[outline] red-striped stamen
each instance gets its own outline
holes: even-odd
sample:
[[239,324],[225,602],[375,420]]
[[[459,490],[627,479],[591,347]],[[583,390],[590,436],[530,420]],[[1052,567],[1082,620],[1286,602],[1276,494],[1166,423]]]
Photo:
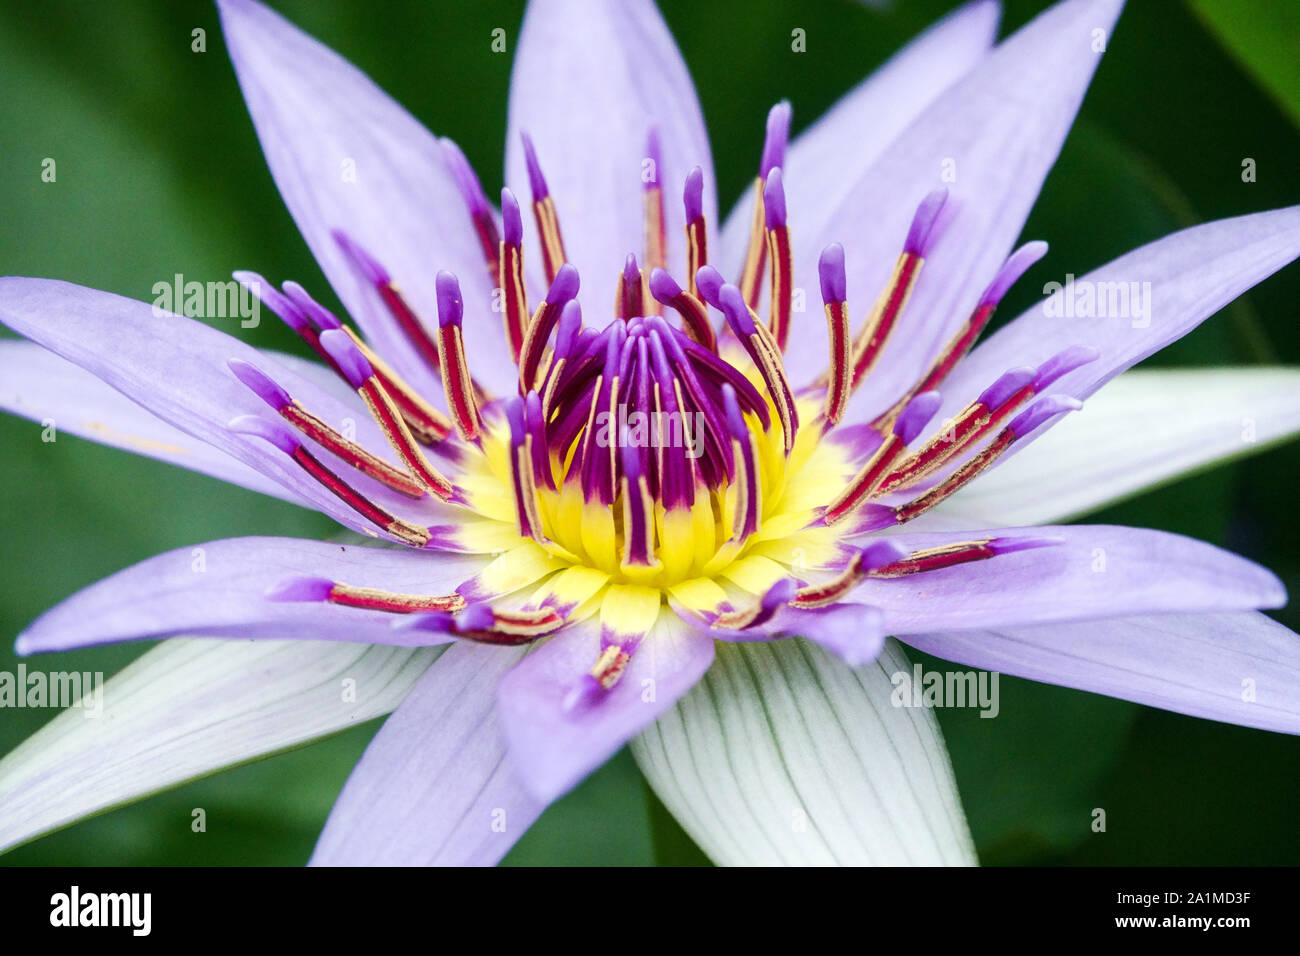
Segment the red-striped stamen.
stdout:
[[761,498],[760,477],[753,437],[738,404],[734,388],[727,384],[722,386],[723,406],[732,445],[735,473],[732,484],[735,494],[730,541],[742,545],[748,538],[759,530],[761,515]]
[[882,530],[893,525],[905,523],[932,509],[986,470],[1009,448],[1019,439],[1026,436],[1051,419],[1081,407],[1079,400],[1065,395],[1056,394],[1047,396],[1028,408],[997,434],[989,444],[938,484],[914,500],[896,508],[885,506],[869,506],[864,521],[855,526],[854,533]]
[[789,338],[793,292],[793,264],[781,170],[779,166],[772,169],[767,178],[764,190],[764,203],[768,253],[770,266],[769,329],[779,351],[784,352]]
[[463,440],[475,443],[479,442],[481,429],[479,411],[468,368],[462,332],[463,306],[459,285],[454,275],[441,270],[436,277],[436,288],[439,319],[439,334],[438,341],[442,382],[458,433]]
[[423,595],[394,592],[376,588],[355,586],[318,577],[296,577],[279,582],[267,591],[266,598],[280,602],[320,602],[399,614],[438,612],[456,613],[466,608],[466,602],[459,594],[435,595]]
[[285,296],[255,273],[235,273],[236,278],[254,291],[305,343],[346,381],[346,376],[330,354],[320,343],[320,334],[326,331],[342,329],[354,342],[371,363],[375,372],[393,397],[412,431],[423,444],[432,445],[444,440],[452,429],[451,422],[425,400],[369,349],[353,329],[343,323],[329,310],[314,299],[297,283],[290,281],[284,284]]
[[923,378],[890,409],[873,421],[873,427],[882,432],[889,428],[893,421],[914,394],[937,389],[967,353],[987,325],[1004,295],[1026,270],[1044,256],[1048,249],[1046,242],[1032,241],[1015,251],[1008,259],[984,293],[970,316],[945,345]]
[[638,316],[644,316],[645,279],[634,254],[628,254],[624,268],[619,274],[616,285],[615,306],[616,317],[626,320]]
[[538,161],[533,144],[527,133],[521,133],[525,160],[533,200],[532,207],[542,249],[543,266],[548,284],[554,281],[561,267],[567,260],[555,205]]
[[924,479],[975,445],[996,429],[1029,400],[1067,373],[1094,360],[1098,354],[1094,348],[1074,346],[1062,351],[1036,368],[1025,367],[1009,370],[964,409],[951,419],[927,442],[887,477],[880,490],[886,492]]
[[579,287],[578,271],[568,263],[561,266],[553,281],[546,297],[530,321],[526,329],[520,356],[519,369],[521,393],[540,387],[542,383],[539,374],[547,342],[567,303],[576,297]]
[[683,195],[686,223],[688,292],[696,299],[695,277],[698,270],[708,262],[707,233],[703,207],[703,173],[701,167],[696,166],[687,174]]
[[755,181],[755,206],[748,247],[741,277],[738,284],[746,304],[752,309],[757,308],[760,286],[767,250],[764,193],[768,176],[771,169],[785,166],[785,150],[788,139],[791,111],[790,104],[784,101],[774,106],[769,112],[764,147],[758,176]]
[[877,578],[896,578],[982,560],[1017,551],[1053,546],[1063,543],[1064,539],[1059,537],[1023,537],[1005,536],[996,538],[966,541],[913,552],[904,558],[876,568],[868,575]]
[[414,439],[392,398],[374,373],[370,363],[352,339],[341,330],[331,330],[321,334],[321,344],[334,358],[365,403],[371,414],[408,470],[435,496],[445,501],[453,497],[455,490],[451,482],[431,465]]
[[379,458],[355,442],[351,441],[304,408],[282,387],[253,364],[233,358],[226,363],[238,379],[297,430],[359,471],[395,490],[412,498],[422,498],[425,493],[423,486],[406,473]]
[[825,415],[827,423],[832,426],[838,424],[846,411],[851,391],[850,319],[846,290],[847,282],[843,247],[835,242],[824,249],[819,260],[819,282],[827,319],[830,354]]
[[529,315],[523,267],[522,236],[522,219],[516,198],[509,189],[503,189],[501,195],[503,234],[500,250],[500,271],[498,283],[500,290],[506,335],[514,361],[519,361]]
[[[776,406],[783,430],[785,454],[789,454],[793,446],[798,426],[798,416],[792,392],[785,374],[779,351],[769,332],[746,305],[736,287],[724,284],[718,295],[718,301],[714,304],[722,310],[732,331],[744,347],[760,373]],[[709,271],[707,266],[702,272]]]
[[379,262],[349,236],[341,231],[335,230],[333,237],[360,276],[372,285],[403,332],[408,341],[431,368],[437,369],[438,353],[436,344],[387,271]]
[[590,331],[583,328],[581,307],[575,298],[564,304],[556,333],[556,343],[552,360],[548,369],[540,401],[543,418],[549,422],[555,404],[558,388],[565,379],[572,362],[581,360],[581,351],[584,341],[583,332]]
[[717,340],[705,306],[693,293],[682,289],[666,270],[658,269],[651,273],[649,284],[650,292],[658,302],[677,311],[682,320],[682,328],[690,338],[706,349],[717,353]]
[[827,581],[799,588],[789,603],[791,607],[803,610],[815,609],[835,604],[842,600],[870,574],[880,568],[897,562],[907,554],[906,550],[894,542],[886,540],[873,543],[854,552],[845,568],[838,574]]
[[941,230],[934,228],[947,199],[947,188],[941,188],[929,194],[918,207],[902,251],[897,259],[892,275],[855,340],[852,362],[852,387],[856,388],[877,362],[907,303],[914,288],[926,255]]
[[[417,441],[426,446],[437,446],[449,436],[454,426],[450,419],[434,407],[409,385],[385,362],[348,326],[343,326],[342,330],[371,365],[373,372],[398,409],[402,418]],[[442,445],[441,450],[450,453],[450,448]]]
[[623,547],[622,562],[623,566],[653,567],[659,564],[654,554],[655,504],[639,449],[629,443],[622,443],[622,475],[620,480],[623,505]]
[[837,523],[872,497],[896,463],[904,454],[908,445],[921,431],[933,416],[940,403],[938,392],[926,392],[914,398],[864,466],[837,497],[829,504],[823,516],[824,523],[829,525]]
[[493,282],[497,282],[499,273],[499,236],[496,221],[479,180],[471,165],[456,143],[448,138],[443,138],[439,141],[443,150],[444,158],[462,194],[484,257],[488,273]]
[[716,615],[710,623],[710,628],[722,630],[742,631],[763,625],[770,621],[796,597],[798,584],[791,578],[783,578],[770,587],[762,597],[741,608],[724,610]]
[[661,183],[662,156],[657,128],[652,126],[647,134],[646,153],[643,168],[644,250],[647,271],[666,266],[666,222],[663,191]]
[[226,426],[234,433],[255,436],[271,444],[287,455],[312,478],[336,496],[365,519],[408,545],[421,548],[428,543],[430,536],[426,528],[395,516],[360,493],[305,448],[288,426],[280,422],[249,415],[236,418]]
[[509,462],[517,525],[521,536],[541,542],[546,541],[537,495],[534,438],[527,426],[527,417],[524,400],[518,397],[511,399],[507,407],[507,418],[510,434]]
[[528,644],[559,629],[565,622],[564,616],[553,608],[508,610],[495,608],[485,603],[471,604],[456,614],[432,613],[396,620],[393,625],[397,629],[427,631],[442,634],[450,634],[462,639],[485,644],[501,646],[516,646]]

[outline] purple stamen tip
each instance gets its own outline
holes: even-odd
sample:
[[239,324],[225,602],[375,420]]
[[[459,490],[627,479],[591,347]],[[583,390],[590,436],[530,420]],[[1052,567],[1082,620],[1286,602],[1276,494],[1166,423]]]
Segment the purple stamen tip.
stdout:
[[490,606],[486,603],[471,604],[456,614],[453,619],[456,629],[461,631],[490,630],[495,627],[495,617]]
[[657,126],[652,125],[647,129],[646,144],[646,159],[649,160],[652,175],[643,181],[643,186],[647,191],[657,186],[659,182],[662,158],[660,139]]
[[1082,402],[1070,396],[1055,394],[1043,398],[1018,416],[1007,426],[1007,430],[1017,438],[1025,436],[1056,416],[1082,408]]
[[436,286],[437,307],[440,326],[444,327],[449,325],[460,326],[463,318],[463,303],[460,286],[455,275],[448,271],[442,270],[437,273],[435,282]]
[[635,254],[629,254],[626,259],[622,275],[625,284],[630,284],[640,282],[640,269]]
[[721,389],[725,414],[728,427],[732,437],[741,441],[746,441],[748,437],[748,430],[733,387],[729,384],[724,384]]
[[1041,390],[1070,372],[1094,361],[1099,357],[1100,353],[1097,349],[1087,346],[1075,345],[1066,348],[1050,358],[1039,366],[1034,382],[1036,389]]
[[704,265],[696,273],[696,285],[703,299],[709,304],[716,308],[721,308],[719,297],[725,281],[716,268],[710,265]]
[[1026,536],[1022,537],[1000,537],[992,539],[986,543],[985,547],[994,555],[1001,555],[1018,551],[1049,547],[1064,544],[1066,539],[1062,536]]
[[506,404],[507,420],[511,436],[512,445],[518,447],[524,443],[526,432],[525,407],[523,398],[516,396]]
[[767,116],[765,141],[760,166],[760,176],[766,178],[772,169],[784,165],[785,151],[788,140],[792,113],[792,109],[789,101],[781,101],[772,107]]
[[979,395],[977,401],[992,410],[1001,407],[1011,396],[1031,383],[1037,373],[1034,368],[1027,366],[1022,366],[1007,371]]
[[649,282],[650,291],[654,298],[661,303],[668,304],[682,294],[683,290],[666,270],[656,267],[651,274]]
[[524,397],[527,428],[532,432],[540,429],[542,422],[542,411],[541,398],[535,390],[530,390]]
[[539,202],[543,200],[549,196],[549,190],[541,169],[532,140],[528,133],[521,131],[521,138],[523,145],[525,162],[533,200]]
[[260,438],[286,454],[292,455],[302,445],[295,434],[284,424],[254,415],[244,415],[231,420],[227,425],[227,429],[233,433]]
[[309,328],[310,323],[306,315],[290,300],[259,274],[248,271],[240,270],[232,273],[233,278],[268,307],[287,325],[296,332],[300,333]]
[[765,216],[765,222],[768,229],[773,229],[786,226],[787,218],[786,196],[783,187],[783,174],[780,166],[775,166],[771,170],[766,180],[763,192]]
[[446,162],[460,190],[472,216],[478,217],[488,212],[487,200],[480,183],[467,158],[457,144],[449,138],[443,137],[439,141]]
[[687,175],[683,195],[686,220],[688,224],[696,222],[703,217],[703,192],[704,180],[702,168],[696,165]]
[[824,249],[819,259],[819,275],[822,299],[827,304],[847,301],[845,256],[843,247],[838,243],[833,243]]
[[581,307],[577,300],[573,299],[564,305],[559,322],[556,337],[555,353],[557,358],[562,358],[572,354],[576,340],[582,330],[582,316]]
[[749,336],[755,334],[755,326],[748,307],[737,287],[726,283],[720,290],[718,307],[723,311],[728,321],[739,335]]
[[886,540],[881,540],[868,545],[861,549],[860,553],[862,557],[862,569],[868,571],[901,561],[910,555],[911,551],[894,541]]
[[519,204],[513,192],[507,188],[503,188],[501,194],[501,207],[503,226],[503,238],[507,245],[516,246],[522,245],[523,227]]
[[981,298],[980,305],[996,305],[1029,268],[1043,257],[1048,252],[1048,243],[1041,241],[1031,241],[1018,249],[1009,257]]
[[565,263],[559,269],[546,297],[547,304],[553,306],[560,306],[576,297],[580,286],[580,279],[578,271],[571,263]]
[[264,595],[267,600],[278,602],[326,602],[335,583],[330,580],[318,577],[293,577],[279,581],[267,589]]
[[263,401],[277,411],[292,403],[292,399],[285,390],[252,364],[240,359],[230,359],[227,364],[234,375]]
[[286,296],[318,327],[322,329],[334,329],[341,328],[342,323],[333,313],[318,302],[297,282],[290,280],[285,282],[283,286]]
[[384,285],[391,282],[391,277],[385,268],[364,249],[359,245],[344,231],[336,229],[330,233],[346,256],[350,258],[355,266],[369,282],[375,285]]
[[911,443],[934,416],[941,403],[940,393],[936,391],[929,391],[918,394],[910,400],[894,425],[893,432],[905,445]]
[[627,479],[630,486],[635,484],[646,474],[640,448],[630,441],[625,441],[620,438],[620,458],[623,474]]
[[940,231],[934,227],[948,199],[948,191],[946,187],[940,187],[926,196],[919,205],[912,221],[904,246],[906,252],[919,256],[925,256],[936,240]]
[[341,330],[331,330],[321,333],[320,342],[322,346],[339,367],[353,388],[358,388],[373,375],[373,370],[369,362],[348,334]]

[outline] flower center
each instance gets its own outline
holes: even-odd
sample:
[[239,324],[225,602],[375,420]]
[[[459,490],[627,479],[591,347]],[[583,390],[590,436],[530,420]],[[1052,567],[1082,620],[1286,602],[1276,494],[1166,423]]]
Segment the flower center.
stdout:
[[[604,327],[584,324],[577,269],[567,261],[560,216],[531,139],[523,141],[547,294],[532,311],[525,282],[522,211],[516,196],[503,189],[500,229],[475,174],[454,144],[443,142],[502,306],[505,341],[518,370],[517,395],[492,399],[474,379],[462,335],[463,307],[458,280],[446,271],[436,275],[438,331],[425,328],[381,263],[346,234],[334,236],[360,277],[372,286],[416,351],[441,377],[448,413],[434,408],[343,323],[293,282],[280,293],[253,275],[240,276],[359,394],[402,465],[398,468],[332,429],[251,363],[231,361],[233,373],[279,414],[280,420],[245,415],[230,426],[270,442],[374,526],[409,546],[499,555],[450,595],[399,594],[315,579],[289,579],[276,585],[273,596],[417,615],[414,626],[494,643],[525,643],[599,610],[603,651],[590,675],[593,692],[613,686],[666,600],[714,628],[740,631],[769,623],[783,608],[814,610],[844,599],[865,577],[898,577],[1054,543],[1041,538],[992,538],[908,554],[888,540],[853,544],[857,537],[904,523],[938,504],[984,470],[1020,438],[1079,403],[1053,395],[1023,407],[1056,379],[1096,356],[1090,349],[1069,348],[1036,368],[1010,369],[916,449],[909,449],[939,408],[938,388],[978,337],[1007,289],[1046,249],[1034,242],[1013,254],[925,374],[895,404],[869,423],[838,430],[852,395],[879,362],[951,212],[943,188],[920,201],[892,275],[860,329],[851,336],[843,248],[831,244],[818,264],[829,339],[829,371],[806,389],[794,392],[783,365],[794,306],[792,256],[782,169],[790,116],[787,104],[771,112],[755,194],[755,212],[744,270],[733,287],[709,264],[700,168],[687,175],[684,192],[687,272],[684,289],[666,270],[664,195],[656,180],[643,186],[644,245],[624,260]],[[397,516],[392,493],[411,499],[430,497],[470,509],[447,524],[427,526]],[[365,477],[361,484],[343,477],[304,445],[304,437]],[[454,483],[429,461],[425,450],[454,464]],[[645,148],[659,170],[658,135],[651,129]],[[769,314],[757,314],[765,274]],[[715,332],[708,306],[726,318]]]

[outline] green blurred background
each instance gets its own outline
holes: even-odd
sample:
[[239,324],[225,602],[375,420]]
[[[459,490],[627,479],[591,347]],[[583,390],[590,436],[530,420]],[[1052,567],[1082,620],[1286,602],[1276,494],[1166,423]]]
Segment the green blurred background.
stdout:
[[[0,15],[0,273],[58,277],[149,301],[153,284],[177,272],[207,281],[246,267],[329,294],[272,185],[227,59],[214,8],[203,2],[2,1]],[[1131,248],[1188,224],[1300,202],[1300,7],[1291,0],[1132,0],[1025,234],[1053,245],[1040,274],[1082,273]],[[982,721],[974,710],[939,712],[981,859],[987,863],[1276,864],[1300,861],[1300,745],[1289,737],[1188,718],[1088,694],[1005,678],[1000,720]],[[239,534],[327,535],[335,529],[324,519],[187,472],[71,438],[43,445],[38,424],[0,416],[3,564],[0,568],[0,671],[16,668],[10,639],[41,610],[102,576],[165,549]],[[799,130],[905,41],[954,4],[938,0],[900,0],[881,6],[838,0],[784,4],[767,0],[664,0],[663,11],[696,80],[709,125],[724,207],[750,183],[768,105],[787,96]],[[329,808],[378,721],[317,744],[194,783],[82,823],[0,857],[1,864],[298,864],[305,860]],[[500,181],[510,57],[489,53],[490,31],[504,26],[513,49],[523,3],[275,1],[277,9],[359,65],[433,129],[459,141],[491,192]],[[1300,516],[1294,506],[1300,444],[1174,483],[1095,515],[1096,520],[1158,527],[1229,546],[1271,567],[1300,595]],[[507,859],[513,863],[696,864],[704,859],[646,788],[625,752],[544,815]],[[1183,365],[1300,363],[1300,268],[1269,280],[1152,362]],[[145,649],[136,644],[68,654],[59,668],[115,671]],[[50,718],[49,711],[0,710],[0,754]],[[256,344],[293,349],[296,343],[273,321],[241,333]],[[1046,4],[1009,0],[1003,18],[1004,35]],[[1029,281],[1000,312],[1014,316],[1036,298]],[[208,833],[190,832],[190,807],[208,811]],[[1092,807],[1107,808],[1108,832],[1089,832]],[[789,50],[793,27],[807,30],[807,54]],[[57,184],[39,179],[44,157],[57,158]],[[207,53],[191,53],[191,30],[207,30]],[[1241,182],[1245,157],[1257,162],[1257,182]],[[1300,628],[1300,602],[1276,615]]]

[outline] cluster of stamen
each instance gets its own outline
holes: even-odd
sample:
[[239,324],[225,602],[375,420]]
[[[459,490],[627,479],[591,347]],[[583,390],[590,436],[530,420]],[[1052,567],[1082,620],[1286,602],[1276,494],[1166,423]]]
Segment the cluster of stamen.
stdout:
[[[430,453],[454,465],[505,461],[502,479],[518,534],[564,566],[597,568],[615,582],[666,588],[691,578],[716,574],[743,554],[770,516],[801,433],[801,407],[813,445],[842,421],[855,392],[883,358],[952,210],[942,188],[921,200],[890,278],[855,335],[848,301],[844,249],[834,244],[822,253],[819,272],[830,350],[827,375],[796,395],[782,361],[794,320],[793,256],[782,167],[791,116],[787,103],[769,114],[747,256],[735,286],[709,264],[701,169],[690,170],[683,191],[686,254],[684,286],[669,273],[659,135],[650,129],[645,147],[655,176],[643,184],[644,244],[620,269],[608,323],[588,326],[578,303],[579,274],[567,260],[557,207],[532,140],[522,142],[547,295],[530,310],[520,202],[508,189],[501,193],[500,225],[471,167],[454,143],[443,140],[444,158],[461,191],[499,301],[506,343],[517,366],[517,395],[493,397],[474,380],[463,336],[464,306],[455,276],[436,275],[438,329],[430,333],[382,264],[348,234],[334,234],[348,261],[382,301],[416,354],[441,378],[448,412],[436,409],[366,345],[359,335],[292,282],[279,291],[253,274],[237,274],[359,395],[396,456],[394,464],[336,431],[254,364],[232,359],[230,371],[278,416],[242,416],[231,429],[269,442],[382,533],[412,547],[438,547],[438,530],[400,517],[308,448],[310,442],[366,478],[405,497],[471,506],[474,499],[429,462]],[[1038,366],[1010,369],[929,436],[920,440],[940,406],[939,388],[981,333],[1007,289],[1046,251],[1043,243],[1030,243],[1011,256],[970,315],[911,389],[869,425],[873,440],[848,469],[843,490],[806,516],[803,528],[837,529],[838,540],[900,524],[928,511],[992,465],[1011,445],[1078,402],[1052,394],[1034,401],[1055,380],[1096,357],[1089,349],[1070,348]],[[908,553],[886,540],[839,548],[840,559],[811,582],[791,574],[748,602],[725,601],[701,615],[717,630],[761,627],[784,609],[814,610],[842,600],[867,577],[894,578],[1054,543],[1042,538],[993,538]],[[276,585],[274,599],[319,601],[408,615],[405,626],[495,643],[523,643],[556,631],[569,611],[555,607],[493,608],[468,583],[451,595],[410,595],[313,578],[294,578]],[[608,641],[587,682],[605,690],[619,679],[634,644]],[[769,314],[757,314],[765,275]],[[709,309],[720,312],[725,322],[716,329]]]

